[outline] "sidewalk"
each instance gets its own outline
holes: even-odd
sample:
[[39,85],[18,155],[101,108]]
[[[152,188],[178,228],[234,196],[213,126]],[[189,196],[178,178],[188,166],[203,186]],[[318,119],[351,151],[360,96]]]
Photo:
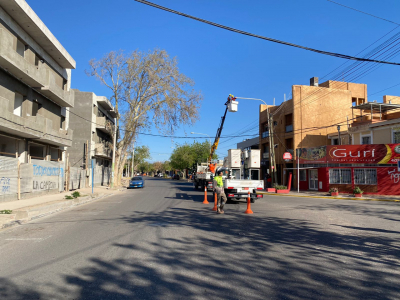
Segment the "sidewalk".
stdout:
[[0,202],[0,211],[5,210],[12,210],[11,214],[0,214],[0,230],[15,225],[25,223],[31,220],[45,216],[65,209],[92,201],[115,194],[122,193],[125,189],[124,187],[120,187],[113,189],[101,186],[98,187],[94,187],[94,193],[92,194],[92,188],[85,188],[77,190],[80,194],[82,196],[74,199],[66,199],[65,196],[70,195],[75,191],[64,192],[55,194],[51,194],[27,199],[4,202]]
[[340,199],[338,200],[356,200],[377,201],[400,202],[400,196],[392,195],[370,195],[368,194],[364,195],[360,198],[355,197],[351,194],[339,194],[339,196],[330,196],[330,194],[326,192],[308,191],[301,191],[299,192],[291,190],[288,194],[283,194],[271,193],[263,191],[264,192],[257,192],[265,195],[278,196],[300,197],[315,198]]

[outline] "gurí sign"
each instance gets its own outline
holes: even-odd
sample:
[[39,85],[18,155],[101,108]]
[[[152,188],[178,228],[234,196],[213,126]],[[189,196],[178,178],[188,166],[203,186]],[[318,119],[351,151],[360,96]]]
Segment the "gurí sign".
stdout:
[[397,164],[400,159],[400,144],[372,144],[368,145],[331,145],[315,148],[308,148],[300,149],[300,163],[303,164],[315,163],[350,164]]

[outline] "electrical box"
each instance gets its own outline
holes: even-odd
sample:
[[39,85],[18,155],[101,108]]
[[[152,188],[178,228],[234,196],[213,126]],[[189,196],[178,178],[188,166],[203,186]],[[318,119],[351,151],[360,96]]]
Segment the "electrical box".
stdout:
[[239,149],[229,149],[228,152],[228,167],[231,168],[240,168],[241,164],[241,150]]
[[240,102],[236,101],[230,101],[228,104],[228,111],[231,112],[237,112],[238,108],[238,103]]
[[248,168],[252,168],[250,169],[256,168],[260,168],[260,161],[261,159],[260,154],[260,150],[258,149],[253,149],[249,151]]

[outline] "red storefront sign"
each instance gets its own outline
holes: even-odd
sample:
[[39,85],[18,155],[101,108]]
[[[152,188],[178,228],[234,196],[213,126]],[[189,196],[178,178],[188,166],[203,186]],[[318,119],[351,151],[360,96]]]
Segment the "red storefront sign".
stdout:
[[400,144],[372,144],[368,145],[331,145],[312,148],[304,148],[300,149],[300,154],[299,159],[301,164],[318,164],[322,163],[343,164],[396,164],[400,159]]

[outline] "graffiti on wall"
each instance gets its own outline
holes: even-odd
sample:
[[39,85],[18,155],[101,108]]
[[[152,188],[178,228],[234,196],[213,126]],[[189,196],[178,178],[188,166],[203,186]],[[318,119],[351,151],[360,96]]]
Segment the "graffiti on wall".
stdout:
[[59,176],[59,175],[64,173],[63,170],[63,168],[57,167],[44,167],[39,165],[33,164],[33,176]]
[[34,180],[33,183],[33,190],[36,191],[48,190],[55,189],[58,187],[58,182],[53,181],[49,180],[45,180],[41,181]]
[[0,180],[0,192],[3,193],[9,193],[11,190],[11,181],[9,177],[1,177]]

